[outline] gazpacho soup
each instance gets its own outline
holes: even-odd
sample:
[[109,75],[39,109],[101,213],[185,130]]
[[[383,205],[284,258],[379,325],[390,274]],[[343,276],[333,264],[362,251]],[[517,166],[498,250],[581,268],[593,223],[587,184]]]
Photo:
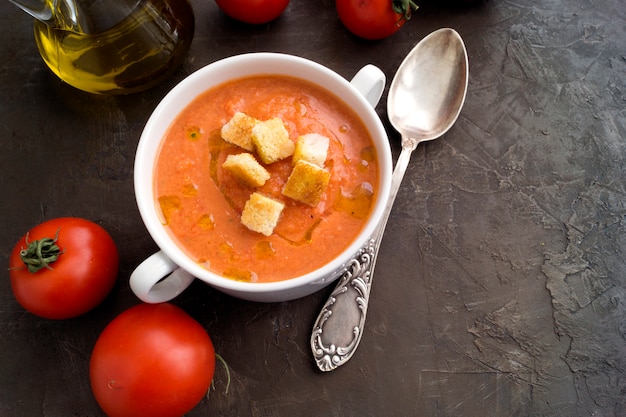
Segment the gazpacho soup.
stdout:
[[335,95],[307,81],[280,75],[259,75],[229,81],[202,93],[178,115],[163,140],[156,160],[154,182],[156,205],[162,221],[171,236],[189,257],[206,269],[235,280],[254,282],[271,282],[293,278],[311,272],[332,260],[350,245],[365,225],[376,200],[379,171],[373,142],[364,124],[353,110]]

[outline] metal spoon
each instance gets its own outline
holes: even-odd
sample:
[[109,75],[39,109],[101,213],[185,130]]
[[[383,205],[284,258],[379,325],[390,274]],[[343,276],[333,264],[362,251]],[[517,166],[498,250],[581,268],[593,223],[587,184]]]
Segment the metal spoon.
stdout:
[[468,81],[468,67],[467,52],[460,36],[454,29],[444,28],[429,34],[413,48],[401,64],[391,84],[388,96],[387,110],[390,122],[402,137],[402,150],[393,173],[389,200],[382,219],[373,235],[347,267],[315,322],[310,342],[313,354],[320,371],[332,371],[350,359],[358,346],[363,332],[374,269],[380,244],[389,215],[412,153],[420,142],[435,139],[447,132],[457,119],[465,100]]

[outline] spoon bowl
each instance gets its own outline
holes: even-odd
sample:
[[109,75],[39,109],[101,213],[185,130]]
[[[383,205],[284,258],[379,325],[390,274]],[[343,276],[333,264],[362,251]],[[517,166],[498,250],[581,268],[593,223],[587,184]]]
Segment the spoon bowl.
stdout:
[[319,369],[323,371],[330,371],[342,365],[352,357],[360,341],[364,326],[376,259],[386,224],[412,152],[420,142],[435,139],[447,132],[457,119],[465,100],[468,82],[468,62],[466,49],[460,35],[452,29],[445,28],[436,31],[427,36],[414,47],[400,65],[390,87],[387,108],[389,120],[402,136],[402,149],[392,176],[390,196],[380,222],[371,237],[346,268],[315,322],[310,342],[312,351]]
[[452,127],[457,119],[465,99],[468,81],[468,63],[466,50],[459,34],[454,29],[444,28],[431,33],[413,48],[400,65],[392,81],[388,95],[387,110],[390,122],[403,137],[411,137],[419,142],[438,138]]
[[420,142],[438,138],[450,129],[461,112],[467,91],[468,75],[467,53],[460,36],[454,29],[439,29],[427,36],[415,46],[402,62],[392,81],[387,98],[387,111],[389,120],[395,129],[404,137],[410,137]]

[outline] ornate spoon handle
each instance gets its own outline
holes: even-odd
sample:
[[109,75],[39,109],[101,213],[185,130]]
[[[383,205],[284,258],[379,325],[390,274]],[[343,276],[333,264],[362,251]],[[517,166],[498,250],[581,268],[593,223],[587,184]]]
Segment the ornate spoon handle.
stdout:
[[374,270],[378,252],[387,221],[412,152],[419,142],[404,138],[402,150],[393,173],[389,200],[382,218],[373,235],[359,251],[347,266],[347,270],[340,276],[338,283],[325,304],[315,322],[310,340],[312,352],[319,369],[323,371],[332,371],[349,360],[355,352],[363,333]]

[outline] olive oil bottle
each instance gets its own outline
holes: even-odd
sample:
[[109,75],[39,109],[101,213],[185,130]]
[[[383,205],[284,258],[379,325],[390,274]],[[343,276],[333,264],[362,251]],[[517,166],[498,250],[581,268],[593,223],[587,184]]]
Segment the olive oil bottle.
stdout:
[[[165,79],[181,64],[193,38],[195,24],[193,11],[187,0],[136,0],[124,3],[128,10],[109,10],[116,1],[96,1],[88,4],[100,4],[99,9],[87,10],[89,17],[82,22],[73,20],[71,25],[60,24],[64,19],[50,22],[36,20],[34,26],[35,39],[40,53],[47,66],[61,79],[74,87],[91,93],[110,94],[124,94],[142,91],[152,87]],[[59,16],[63,15],[63,9],[54,9]]]

